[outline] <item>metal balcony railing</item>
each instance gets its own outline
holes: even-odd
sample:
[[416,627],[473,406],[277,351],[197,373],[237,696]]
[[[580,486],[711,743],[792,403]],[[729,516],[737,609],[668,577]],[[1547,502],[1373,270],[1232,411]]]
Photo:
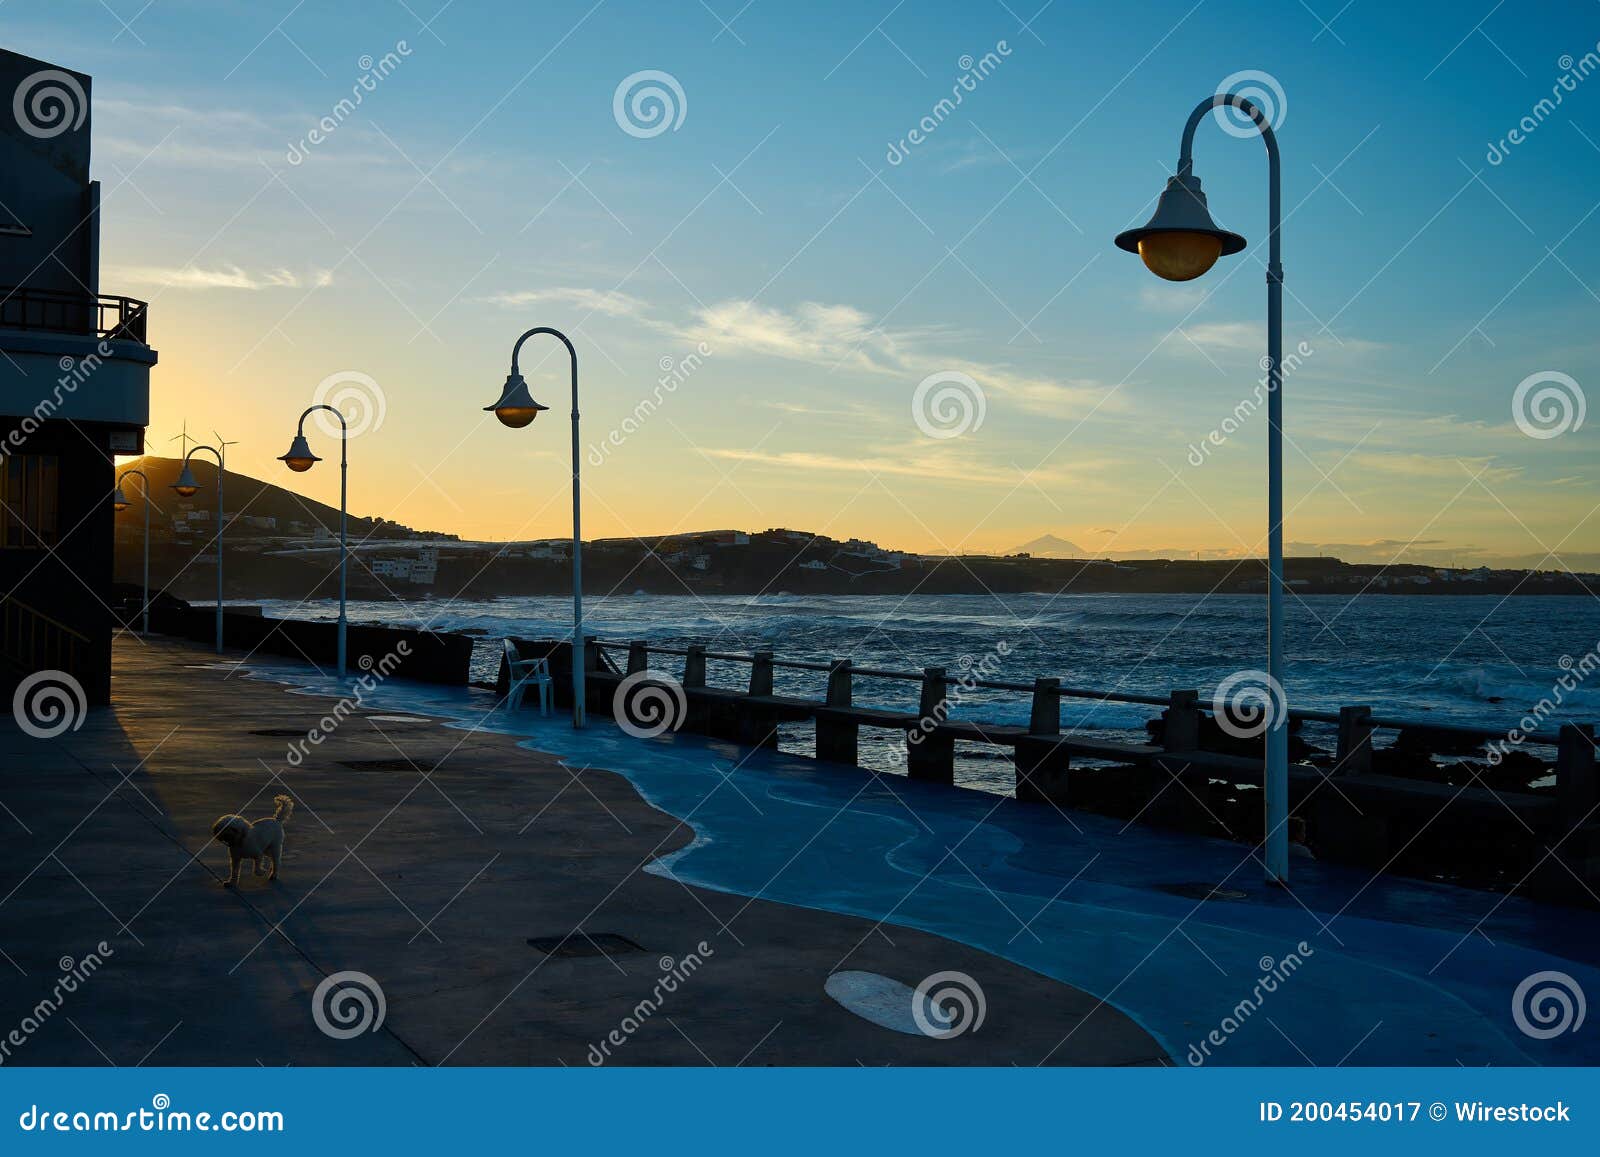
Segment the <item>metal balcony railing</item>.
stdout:
[[107,340],[124,340],[147,344],[148,302],[122,296],[87,294],[25,286],[21,287],[0,287],[0,328],[94,336]]

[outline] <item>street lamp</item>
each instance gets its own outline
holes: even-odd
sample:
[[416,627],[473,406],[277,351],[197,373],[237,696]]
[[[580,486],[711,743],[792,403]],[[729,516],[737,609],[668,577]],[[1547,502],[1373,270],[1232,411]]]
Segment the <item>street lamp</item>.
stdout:
[[1138,253],[1150,271],[1167,280],[1187,281],[1206,273],[1221,255],[1236,253],[1245,247],[1245,238],[1216,226],[1209,213],[1199,179],[1193,175],[1192,140],[1199,124],[1213,109],[1232,106],[1251,118],[1264,142],[1269,160],[1269,258],[1267,267],[1268,447],[1268,689],[1272,699],[1266,733],[1265,778],[1266,867],[1269,880],[1287,884],[1288,724],[1282,690],[1283,583],[1282,414],[1282,298],[1280,160],[1275,133],[1261,109],[1239,94],[1217,94],[1203,100],[1189,116],[1182,135],[1178,168],[1159,199],[1154,215],[1145,226],[1118,234],[1114,242],[1119,248]]
[[127,509],[130,504],[122,488],[123,480],[133,474],[141,478],[144,502],[143,582],[142,587],[142,625],[141,634],[149,634],[149,607],[150,518],[151,502],[148,477],[140,468],[129,468],[120,476],[112,496],[113,509],[119,513]]
[[518,370],[518,357],[523,344],[534,335],[547,334],[559,339],[569,352],[571,364],[572,500],[573,641],[572,646],[573,723],[575,729],[584,728],[586,719],[585,646],[582,627],[582,604],[579,464],[580,452],[577,355],[571,341],[558,330],[547,327],[536,327],[524,332],[514,345],[510,370],[498,402],[483,409],[493,411],[502,424],[515,429],[526,427],[543,411],[550,409],[532,398],[527,383]]
[[309,407],[302,413],[290,449],[280,458],[291,471],[305,472],[321,459],[312,452],[304,436],[304,423],[307,416],[319,410],[330,412],[339,419],[341,431],[341,453],[340,558],[339,571],[340,579],[337,654],[338,675],[342,679],[346,674],[346,653],[347,618],[346,609],[347,577],[347,465],[348,425],[341,412],[333,406],[319,403]]
[[218,465],[216,483],[217,528],[215,537],[216,549],[217,587],[215,617],[215,646],[218,654],[222,654],[224,637],[223,618],[223,543],[224,521],[223,491],[224,459],[221,451],[208,445],[197,445],[188,451],[183,460],[180,474],[171,487],[180,497],[193,497],[198,491],[199,485],[189,464],[193,455],[201,451],[207,451],[216,457]]

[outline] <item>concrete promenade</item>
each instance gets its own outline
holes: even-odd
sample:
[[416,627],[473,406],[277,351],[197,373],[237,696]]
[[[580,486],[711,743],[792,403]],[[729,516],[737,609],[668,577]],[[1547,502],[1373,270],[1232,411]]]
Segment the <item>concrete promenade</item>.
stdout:
[[[358,710],[292,767],[285,757],[334,703],[232,675],[207,650],[126,636],[116,644],[112,707],[91,712],[81,729],[50,740],[27,736],[6,712],[0,726],[0,1038],[8,1065],[584,1065],[615,1030],[609,1063],[695,1065],[1156,1064],[1163,1050],[1131,1019],[1081,991],[984,952],[923,932],[685,885],[641,869],[694,839],[692,828],[646,805],[623,777],[520,749],[511,737]],[[935,972],[962,971],[980,981],[988,1009],[981,1029],[944,1040],[892,1031],[851,1013],[823,992],[829,974],[845,968],[879,972],[913,986]],[[267,816],[277,793],[296,799],[280,881],[246,875],[238,889],[221,887],[228,856],[208,835],[217,815]],[[386,1011],[381,1029],[342,1039],[322,1031],[313,1015],[314,995],[327,976],[364,972],[381,987]],[[581,931],[620,935],[643,949],[610,956],[545,955],[526,941]],[[106,944],[95,973],[57,995],[62,970],[75,970]],[[661,996],[657,981],[698,953],[693,973]]]

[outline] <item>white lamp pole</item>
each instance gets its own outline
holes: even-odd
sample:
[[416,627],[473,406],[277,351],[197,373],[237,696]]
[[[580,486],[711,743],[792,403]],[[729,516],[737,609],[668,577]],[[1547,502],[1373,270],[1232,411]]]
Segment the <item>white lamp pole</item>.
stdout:
[[1254,103],[1239,94],[1217,94],[1202,100],[1190,115],[1182,134],[1178,170],[1161,196],[1154,214],[1145,226],[1117,235],[1116,246],[1139,254],[1151,271],[1168,280],[1187,281],[1206,273],[1219,256],[1243,250],[1245,238],[1214,225],[1198,178],[1193,175],[1192,148],[1194,134],[1202,119],[1216,108],[1236,107],[1253,122],[1265,144],[1269,163],[1269,250],[1267,267],[1268,447],[1268,692],[1271,698],[1267,716],[1264,777],[1266,874],[1269,881],[1288,883],[1288,714],[1283,688],[1283,623],[1282,295],[1280,161],[1277,139],[1267,117]]
[[339,678],[346,677],[347,670],[347,475],[348,425],[341,412],[331,405],[319,403],[307,408],[299,418],[296,434],[288,451],[279,458],[294,472],[304,472],[321,459],[311,451],[304,435],[304,423],[307,416],[320,410],[332,413],[339,419],[341,434],[339,607],[337,635],[337,665]]
[[141,477],[144,501],[143,574],[142,583],[142,621],[141,634],[149,634],[149,610],[150,522],[151,500],[148,477],[140,468],[130,468],[121,474],[113,494],[113,507],[118,512],[125,510],[129,504],[122,489],[122,481],[131,475]]
[[223,652],[224,639],[223,600],[223,539],[225,518],[224,511],[224,458],[221,451],[208,445],[197,445],[188,451],[183,461],[179,477],[172,485],[172,489],[182,497],[193,497],[200,487],[189,465],[190,460],[197,452],[206,451],[217,457],[216,499],[217,527],[215,538],[217,578],[215,618],[215,647],[218,654]]
[[554,336],[566,346],[571,363],[572,522],[573,632],[572,652],[573,728],[582,729],[586,722],[586,652],[582,620],[582,548],[580,518],[580,450],[577,354],[571,341],[558,330],[548,327],[535,327],[523,333],[514,346],[510,370],[499,400],[484,409],[495,413],[501,423],[511,428],[522,428],[531,423],[539,413],[550,408],[534,400],[517,366],[520,350],[529,337],[542,334]]

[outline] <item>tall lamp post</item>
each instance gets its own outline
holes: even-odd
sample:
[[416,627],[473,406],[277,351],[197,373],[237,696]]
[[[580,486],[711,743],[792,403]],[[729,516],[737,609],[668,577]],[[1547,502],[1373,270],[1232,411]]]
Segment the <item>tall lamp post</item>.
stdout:
[[180,497],[192,497],[198,492],[199,484],[195,478],[189,463],[193,455],[201,451],[207,451],[217,458],[218,464],[216,486],[217,531],[215,536],[216,550],[217,584],[215,619],[215,646],[218,654],[222,654],[224,637],[223,618],[223,550],[224,516],[223,493],[224,458],[221,451],[208,445],[196,445],[185,454],[179,476],[170,486]]
[[144,524],[141,634],[149,634],[149,608],[150,521],[151,501],[148,476],[140,469],[131,467],[120,476],[112,496],[113,509],[119,513],[127,509],[130,504],[122,488],[123,480],[133,474],[141,478],[144,501]]
[[309,415],[320,410],[332,413],[339,419],[341,434],[339,610],[337,636],[337,658],[338,674],[341,679],[346,676],[347,596],[347,471],[348,425],[341,412],[332,405],[319,403],[308,407],[300,417],[290,449],[279,458],[294,472],[305,472],[321,459],[312,452],[304,436],[304,422]]
[[1268,880],[1287,883],[1288,723],[1282,687],[1283,630],[1282,367],[1282,297],[1280,159],[1275,133],[1261,109],[1239,94],[1217,94],[1203,100],[1190,115],[1182,133],[1178,171],[1168,182],[1151,219],[1143,227],[1123,232],[1114,239],[1118,248],[1137,253],[1152,273],[1171,281],[1187,281],[1205,274],[1221,255],[1240,252],[1247,244],[1242,236],[1220,228],[1211,219],[1199,179],[1193,175],[1192,144],[1197,126],[1213,109],[1232,106],[1251,118],[1265,144],[1269,165],[1269,258],[1267,267],[1268,447],[1268,673],[1271,699],[1266,730],[1265,781],[1266,866]]
[[580,488],[579,481],[580,451],[577,354],[571,341],[558,330],[547,327],[536,327],[524,332],[514,345],[509,373],[498,401],[483,409],[493,412],[502,424],[511,428],[521,428],[530,424],[540,412],[550,409],[533,399],[525,380],[518,370],[518,358],[523,344],[533,335],[548,334],[560,340],[570,355],[571,371],[572,511],[573,638],[572,649],[573,726],[577,730],[586,725],[585,647],[582,622],[582,583],[581,578],[582,548],[580,524]]

